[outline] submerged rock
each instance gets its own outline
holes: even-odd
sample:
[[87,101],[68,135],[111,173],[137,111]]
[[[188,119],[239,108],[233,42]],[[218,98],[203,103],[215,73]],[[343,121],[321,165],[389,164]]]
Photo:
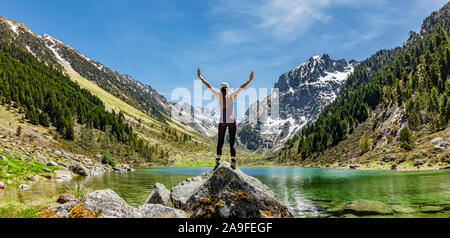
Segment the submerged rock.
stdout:
[[424,206],[420,208],[420,211],[424,213],[436,213],[440,212],[444,210],[444,207],[436,206]]
[[170,196],[170,192],[163,184],[157,183],[153,186],[153,189],[149,196],[148,197],[145,203],[148,204],[160,204],[166,206],[168,205],[169,198]]
[[416,213],[416,210],[410,207],[407,207],[399,205],[393,205],[392,208],[396,213],[408,214],[411,213]]
[[178,209],[172,208],[159,204],[145,204],[137,208],[144,214],[142,215],[146,218],[187,218],[188,214],[187,213],[183,211]]
[[255,178],[244,174],[241,170],[237,169],[233,170],[228,163],[223,163],[214,171],[209,171],[197,177],[186,180],[173,188],[171,196],[172,201],[175,207],[186,211],[196,218],[225,217],[253,218],[268,217],[294,217],[293,213],[284,205],[278,200],[272,190]]
[[389,205],[382,202],[377,201],[365,200],[357,200],[345,203],[335,208],[328,209],[327,212],[328,213],[335,215],[349,214],[353,214],[358,216],[377,215],[388,215],[393,214],[394,210]]
[[55,174],[56,178],[57,179],[64,180],[68,180],[72,179],[72,175],[71,175],[70,171],[66,171],[58,170],[59,171],[54,171],[56,175]]
[[109,189],[105,189],[103,190],[98,190],[88,194],[82,197],[80,201],[84,203],[85,207],[93,211],[94,213],[99,214],[98,218],[138,218],[143,217],[143,213],[137,208],[131,206],[117,194],[113,190]]

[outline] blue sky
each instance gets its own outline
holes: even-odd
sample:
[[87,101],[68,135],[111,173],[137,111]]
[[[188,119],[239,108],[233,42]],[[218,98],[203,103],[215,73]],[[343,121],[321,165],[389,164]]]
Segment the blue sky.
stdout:
[[23,22],[38,34],[47,33],[76,49],[85,55],[151,86],[168,98],[175,87],[193,88],[193,81],[196,77],[196,68],[201,67],[207,80],[217,87],[223,81],[228,81],[231,87],[237,87],[247,79],[250,72],[255,70],[255,80],[250,86],[271,88],[282,73],[288,71],[314,55],[326,53],[334,59],[350,59],[363,60],[382,48],[390,48],[401,45],[407,38],[410,30],[419,31],[423,18],[444,5],[446,1],[438,0],[385,1],[381,0],[263,0],[259,1],[213,0],[146,1],[94,0],[25,1],[21,0],[1,0],[0,15]]

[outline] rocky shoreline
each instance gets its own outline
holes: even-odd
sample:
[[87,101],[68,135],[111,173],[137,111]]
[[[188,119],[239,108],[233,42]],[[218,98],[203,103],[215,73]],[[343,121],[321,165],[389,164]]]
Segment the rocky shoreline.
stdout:
[[[58,200],[61,204],[50,205],[43,208],[37,215],[44,218],[121,218],[151,218],[160,217],[167,218],[171,217],[182,218],[229,218],[233,217],[240,218],[273,218],[294,217],[293,212],[278,200],[272,190],[257,179],[247,175],[238,169],[233,170],[228,163],[222,163],[215,171],[211,170],[197,177],[189,178],[175,186],[170,191],[161,184],[157,183],[144,204],[138,207],[131,206],[111,189],[98,190],[85,195],[80,200],[64,198],[74,198],[68,194],[61,195]],[[169,200],[173,207],[169,207]]]

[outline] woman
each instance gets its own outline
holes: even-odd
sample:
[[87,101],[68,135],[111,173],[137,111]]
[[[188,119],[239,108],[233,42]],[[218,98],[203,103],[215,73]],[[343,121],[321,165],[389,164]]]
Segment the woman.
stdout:
[[222,153],[222,148],[224,143],[225,133],[228,127],[230,147],[231,161],[231,165],[232,169],[236,169],[236,152],[234,144],[235,144],[236,132],[236,121],[234,111],[234,100],[237,95],[252,81],[253,77],[253,71],[250,76],[250,79],[246,82],[238,89],[230,94],[229,91],[229,87],[227,83],[222,83],[220,86],[220,92],[214,89],[206,80],[202,78],[200,68],[198,68],[198,76],[201,81],[209,88],[216,97],[218,99],[221,111],[221,115],[218,130],[218,134],[217,155],[216,164],[214,168],[215,171],[220,164],[220,160]]

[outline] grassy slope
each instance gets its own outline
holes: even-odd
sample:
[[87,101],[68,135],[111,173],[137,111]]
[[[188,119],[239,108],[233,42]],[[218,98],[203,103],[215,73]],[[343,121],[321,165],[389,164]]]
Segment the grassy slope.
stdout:
[[[131,124],[133,124],[136,132],[152,144],[164,149],[169,152],[169,160],[156,162],[160,165],[181,166],[211,166],[214,164],[215,152],[215,141],[200,135],[192,129],[180,123],[173,121],[168,117],[167,124],[163,124],[114,96],[101,88],[93,82],[86,79],[81,76],[70,67],[63,63],[63,65],[70,78],[79,84],[83,88],[87,89],[93,94],[97,96],[104,102],[105,106],[108,110],[122,111]],[[181,143],[176,140],[162,137],[162,133],[166,128],[175,129],[178,133],[189,134],[194,140]],[[253,154],[247,151],[238,151],[241,159],[241,163],[248,165],[260,165],[266,163],[260,160],[261,156]],[[74,146],[69,143],[63,143],[66,148],[74,149]],[[226,151],[224,157],[229,157]],[[140,119],[141,125],[137,125]],[[78,150],[79,153],[83,152]]]

